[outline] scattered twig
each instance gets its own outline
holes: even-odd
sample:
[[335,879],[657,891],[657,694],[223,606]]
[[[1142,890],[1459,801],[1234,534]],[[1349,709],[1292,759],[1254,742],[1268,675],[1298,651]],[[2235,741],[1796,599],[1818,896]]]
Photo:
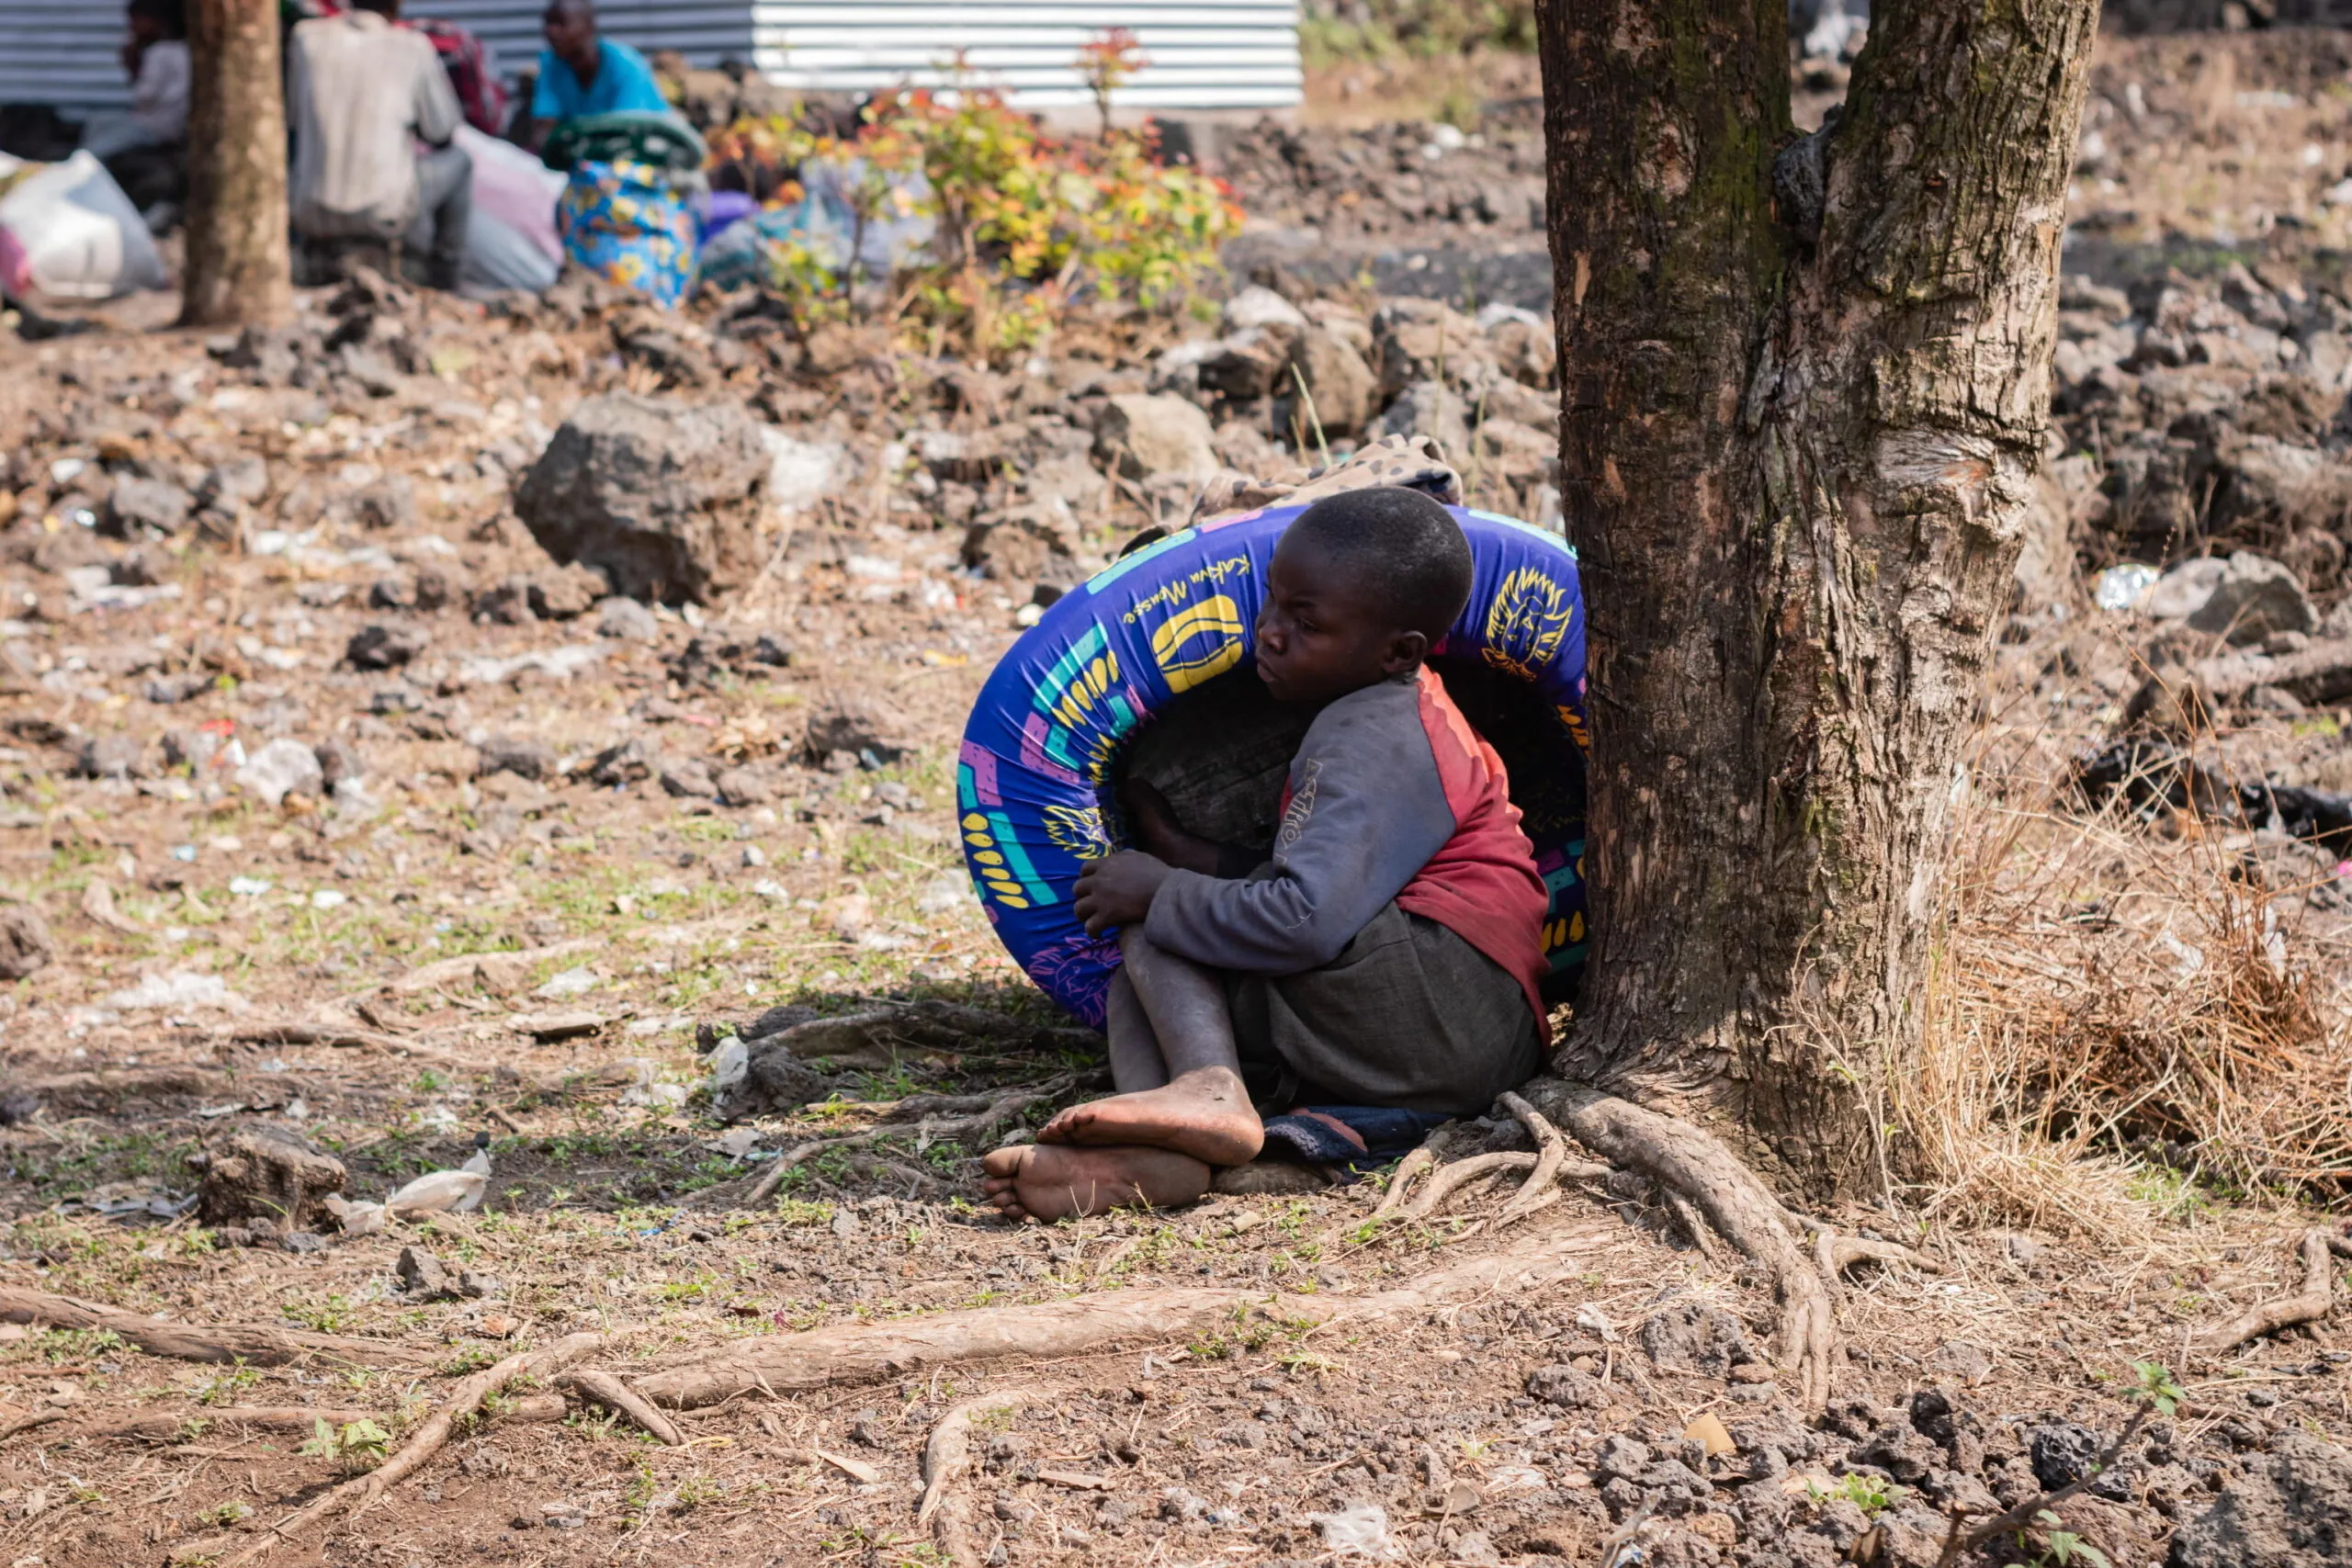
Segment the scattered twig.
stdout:
[[925,1488],[917,1513],[917,1527],[932,1529],[941,1550],[956,1568],[978,1568],[982,1558],[974,1534],[969,1500],[960,1495],[949,1496],[949,1487],[969,1469],[970,1427],[975,1416],[1016,1408],[1037,1398],[1039,1392],[1026,1387],[997,1391],[961,1401],[949,1409],[935,1427],[927,1443],[924,1458]]
[[[940,1119],[925,1116],[912,1124],[919,1148],[945,1140],[983,1136],[1033,1104],[1054,1098],[1076,1082],[1075,1074],[998,1095],[970,1115]],[[742,1196],[739,1206],[753,1209],[769,1199],[795,1168],[815,1156],[831,1150],[862,1146],[909,1130],[905,1122],[886,1119],[876,1126],[854,1133],[804,1142],[783,1153]]]
[[484,1399],[522,1377],[551,1373],[596,1351],[609,1341],[605,1334],[572,1334],[544,1348],[513,1355],[461,1382],[452,1397],[378,1469],[334,1486],[264,1533],[259,1540],[220,1564],[220,1568],[238,1568],[262,1555],[282,1539],[348,1506],[355,1517],[433,1457],[447,1442],[458,1422],[476,1412]]
[[1668,1187],[1659,1190],[1669,1212],[1711,1268],[1720,1270],[1726,1269],[1728,1264],[1722,1247],[1713,1230],[1692,1202],[1678,1190]]
[[570,1373],[564,1382],[589,1401],[630,1420],[664,1446],[683,1446],[686,1439],[673,1421],[633,1391],[616,1374],[583,1368]]
[[2111,1466],[2154,1411],[2153,1405],[2143,1404],[2136,1410],[2114,1440],[2079,1478],[2066,1485],[2028,1500],[1964,1532],[1960,1529],[1961,1513],[1954,1512],[1935,1568],[1948,1568],[1966,1553],[2001,1536],[2032,1524],[2041,1513],[2078,1495]]
[[2314,1322],[2327,1315],[2333,1306],[2330,1255],[2335,1239],[2326,1228],[2313,1227],[2305,1233],[2301,1247],[2304,1273],[2303,1286],[2300,1292],[2257,1304],[2237,1317],[2192,1338],[2190,1348],[2200,1355],[2220,1355],[2245,1342],[2293,1325]]
[[0,1442],[20,1433],[67,1419],[70,1413],[62,1409],[32,1413],[17,1418],[0,1429]]

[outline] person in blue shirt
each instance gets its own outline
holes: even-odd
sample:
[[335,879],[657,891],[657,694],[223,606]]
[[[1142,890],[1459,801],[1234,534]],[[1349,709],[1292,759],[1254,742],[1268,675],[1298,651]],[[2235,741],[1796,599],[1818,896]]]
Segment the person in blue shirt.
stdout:
[[670,109],[643,55],[630,46],[600,37],[592,0],[553,0],[543,15],[543,30],[548,46],[539,58],[526,143],[537,147],[558,122],[585,116],[628,111],[662,113]]

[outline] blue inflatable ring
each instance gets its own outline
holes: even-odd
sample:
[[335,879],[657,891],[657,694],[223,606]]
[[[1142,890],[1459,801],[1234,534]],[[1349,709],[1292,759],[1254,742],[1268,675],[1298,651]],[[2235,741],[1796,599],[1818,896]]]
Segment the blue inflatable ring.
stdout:
[[[1008,651],[984,686],[964,735],[957,771],[958,819],[967,866],[996,934],[1030,977],[1071,1013],[1100,1029],[1107,985],[1120,959],[1114,940],[1090,937],[1071,908],[1072,888],[1084,863],[1114,848],[1114,766],[1127,740],[1174,698],[1250,662],[1267,568],[1278,538],[1304,506],[1268,508],[1175,534],[1121,559],[1055,604]],[[1582,803],[1586,630],[1576,557],[1560,538],[1506,517],[1453,507],[1474,552],[1476,581],[1468,605],[1436,655],[1474,659],[1532,689],[1545,710],[1533,768],[1575,773],[1575,816],[1528,824],[1551,898],[1544,936],[1555,982],[1569,983],[1586,957]],[[1514,795],[1523,799],[1531,760],[1524,747],[1513,761]]]

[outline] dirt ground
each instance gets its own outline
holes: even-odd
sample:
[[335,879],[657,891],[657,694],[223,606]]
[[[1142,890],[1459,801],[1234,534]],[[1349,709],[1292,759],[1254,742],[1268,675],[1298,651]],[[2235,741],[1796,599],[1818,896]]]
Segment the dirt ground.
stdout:
[[[250,1325],[338,1339],[281,1366],[159,1358],[111,1330],[0,1324],[0,1559],[16,1568],[221,1562],[256,1550],[272,1564],[942,1563],[958,1552],[919,1512],[925,1442],[957,1402],[992,1391],[1023,1397],[975,1425],[966,1550],[994,1562],[1936,1563],[1951,1508],[2008,1506],[2082,1477],[2129,1418],[2133,1361],[2163,1363],[2186,1391],[2089,1488],[1975,1560],[2127,1567],[2352,1562],[2352,1333],[2332,1319],[2210,1357],[2189,1337],[2300,1281],[2294,1246],[2347,1167],[2297,1170],[2270,1122],[2200,1152],[2193,1119],[2018,1112],[2044,1067],[2007,1072],[1972,1176],[1823,1221],[1922,1256],[1847,1277],[1831,1407],[1808,1416],[1771,1363],[1770,1289],[1685,1233],[1638,1180],[1571,1183],[1565,1202],[1498,1232],[1491,1192],[1422,1224],[1367,1231],[1376,1182],[1023,1229],[975,1208],[978,1145],[892,1134],[807,1158],[757,1206],[741,1201],[779,1151],[873,1127],[914,1095],[992,1090],[1090,1070],[1089,1055],[909,1052],[791,1112],[723,1124],[709,1105],[711,1025],[930,998],[1057,1022],[991,937],[960,863],[954,747],[975,692],[1033,613],[1183,498],[1100,467],[1085,430],[1102,397],[1166,385],[1164,352],[1214,318],[1079,324],[1033,364],[991,368],[894,352],[875,333],[793,334],[743,299],[664,320],[571,284],[538,306],[334,288],[306,295],[297,328],[234,342],[166,330],[168,299],[23,317],[0,350],[0,888],[43,920],[50,960],[0,991],[0,1292],[40,1291],[191,1325]],[[2102,818],[2053,784],[2113,725],[2161,642],[2182,662],[2216,651],[2089,605],[2081,570],[2256,547],[2290,562],[2323,640],[2342,618],[2349,486],[2233,509],[2208,504],[2258,436],[2334,472],[2350,350],[2315,375],[2352,234],[2352,53],[2335,34],[2116,43],[2101,66],[2077,196],[2058,439],[2047,575],[2023,589],[1987,711],[1946,1004],[2048,1055],[2190,1034],[2226,958],[2177,914],[2220,886],[2294,998],[2306,1107],[2340,1126],[2346,1046],[2342,859],[2256,826]],[[743,404],[827,459],[829,479],[768,526],[752,580],[699,608],[647,608],[558,568],[513,513],[513,488],[582,398],[614,389]],[[1526,81],[1510,78],[1476,144],[1416,125],[1254,133],[1234,175],[1262,249],[1236,261],[1307,305],[1465,294],[1452,258],[1541,253]],[[856,1324],[911,1329],[1091,1292],[1244,1292],[1229,1322],[1069,1353],[930,1366],[682,1411],[670,1446],[544,1381],[511,1387],[372,1506],[273,1540],[268,1528],[405,1439],[472,1371],[577,1332],[610,1336],[597,1364],[639,1379],[710,1350]],[[487,1153],[486,1201],[364,1234],[202,1220],[197,1190],[238,1128],[286,1126],[342,1163],[359,1200]],[[2211,754],[2234,775],[2341,791],[2351,782],[2340,700],[2233,706]],[[1315,1303],[1368,1300],[1454,1265],[1544,1245],[1570,1259],[1371,1320],[1316,1323]],[[1548,470],[1519,451],[1542,410],[1486,444],[1487,502],[1540,514]],[[1283,458],[1265,402],[1206,397],[1233,467]],[[313,765],[271,805],[250,764],[286,739]],[[405,1248],[468,1277],[446,1296],[401,1283]],[[2178,394],[2155,332],[2226,387]],[[1381,265],[1311,276],[1306,232]],[[2017,998],[2054,971],[2068,1000],[2022,1023]],[[1381,159],[1456,171],[1422,192],[1383,176]],[[1497,1149],[1530,1146],[1508,1120],[1467,1134]],[[2222,366],[2199,333],[2271,355]],[[1009,1122],[1035,1127],[1075,1086]]]

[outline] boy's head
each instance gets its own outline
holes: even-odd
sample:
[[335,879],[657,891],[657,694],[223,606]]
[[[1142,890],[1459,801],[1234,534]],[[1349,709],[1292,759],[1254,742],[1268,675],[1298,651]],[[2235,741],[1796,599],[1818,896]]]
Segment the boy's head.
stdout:
[[128,8],[129,26],[132,36],[142,44],[184,39],[187,31],[183,0],[132,0]]
[[1468,544],[1451,513],[1420,491],[1379,486],[1334,495],[1307,508],[1284,532],[1274,553],[1257,628],[1257,670],[1273,696],[1283,702],[1320,704],[1418,668],[1467,604],[1475,570]]

